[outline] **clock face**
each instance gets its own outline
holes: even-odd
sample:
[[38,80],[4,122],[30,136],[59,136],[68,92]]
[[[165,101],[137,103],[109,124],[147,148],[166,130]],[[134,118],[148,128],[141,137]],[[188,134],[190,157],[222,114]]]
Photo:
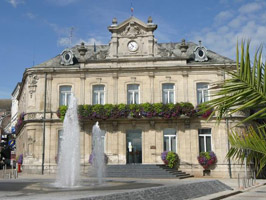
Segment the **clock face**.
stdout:
[[138,49],[138,45],[137,42],[133,41],[132,41],[128,43],[128,49],[131,51],[136,51]]

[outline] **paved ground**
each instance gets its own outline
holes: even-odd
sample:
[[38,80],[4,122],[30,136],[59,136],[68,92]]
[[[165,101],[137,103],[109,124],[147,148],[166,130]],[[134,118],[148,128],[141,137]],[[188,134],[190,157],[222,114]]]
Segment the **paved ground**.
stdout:
[[[55,175],[35,175],[19,174],[19,179],[3,179],[0,176],[0,199],[73,199],[95,199],[91,197],[102,195],[109,195],[109,197],[101,198],[99,199],[111,199],[112,195],[130,192],[138,192],[129,194],[138,194],[147,191],[152,192],[154,188],[172,188],[176,187],[176,190],[185,190],[190,188],[182,187],[187,184],[193,189],[192,185],[195,183],[199,183],[198,185],[205,181],[211,181],[215,179],[204,178],[206,179],[191,178],[182,180],[174,179],[134,179],[114,178],[112,179],[108,178],[105,184],[99,187],[94,179],[83,177],[82,182],[80,187],[69,189],[56,188],[53,184],[55,179]],[[228,197],[225,199],[239,199],[243,200],[250,199],[266,199],[266,186],[264,184],[266,180],[257,180],[257,185],[245,190],[238,190],[238,184],[236,179],[219,179],[219,181],[231,187],[234,190],[228,190],[199,198],[197,198],[198,200],[215,199],[223,199],[220,197],[225,197],[228,195],[236,194],[233,196]],[[183,199],[180,197],[167,197],[163,199]],[[131,198],[127,198],[127,200],[136,199],[136,195]],[[129,197],[133,195],[128,195]]]

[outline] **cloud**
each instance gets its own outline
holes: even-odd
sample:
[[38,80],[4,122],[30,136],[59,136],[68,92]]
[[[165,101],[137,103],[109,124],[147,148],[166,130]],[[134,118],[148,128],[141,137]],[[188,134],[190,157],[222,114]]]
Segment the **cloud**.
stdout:
[[[226,13],[230,13],[230,10],[226,10],[222,12],[224,14],[219,13],[213,21],[213,25],[202,30],[191,34],[194,41],[201,39],[206,47],[220,54],[234,59],[236,54],[236,45],[237,41],[241,42],[241,40],[251,40],[251,46],[250,50],[253,55],[255,51],[261,44],[265,46],[266,40],[266,14],[263,12],[266,8],[266,4],[260,1],[255,2],[257,3],[251,3],[243,4],[240,9],[235,11],[236,12],[231,12],[232,15],[229,20],[222,20],[218,27],[216,24],[216,20],[222,18],[227,16]],[[253,14],[254,11],[257,14]],[[260,5],[260,8],[257,6]]]
[[254,12],[259,10],[262,9],[262,2],[252,2],[254,3],[249,3],[240,7],[239,10],[240,13],[245,14]]
[[233,12],[229,10],[225,11],[223,11],[218,14],[215,18],[215,22],[217,23],[221,23],[231,18],[232,18],[233,14]]
[[81,43],[82,42],[83,42],[88,45],[93,45],[94,43],[98,45],[103,44],[105,43],[100,39],[96,38],[90,38],[84,39],[78,38],[80,39],[76,38],[73,38],[71,42],[69,37],[63,37],[58,39],[57,44],[59,46],[65,47],[69,47],[77,45]]
[[18,4],[23,4],[24,2],[24,0],[7,0],[7,2],[9,2],[12,6],[16,8]]
[[27,18],[28,17],[30,19],[35,19],[36,17],[36,15],[32,14],[34,13],[28,12],[25,14]]
[[51,4],[55,4],[59,6],[64,6],[77,2],[81,0],[45,0],[47,1],[51,3]]

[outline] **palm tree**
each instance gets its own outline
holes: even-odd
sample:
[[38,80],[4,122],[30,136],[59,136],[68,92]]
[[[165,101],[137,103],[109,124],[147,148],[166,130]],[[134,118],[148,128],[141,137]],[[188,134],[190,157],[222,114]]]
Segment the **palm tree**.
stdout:
[[245,132],[246,133],[240,133],[232,130],[229,135],[229,139],[231,146],[226,158],[231,158],[243,160],[245,156],[245,152],[249,152],[247,161],[254,160],[259,173],[266,164],[266,136],[265,125],[257,124],[265,121],[266,117],[266,81],[265,66],[262,62],[262,48],[259,48],[256,52],[253,63],[251,64],[249,50],[250,42],[247,42],[245,51],[245,45],[243,41],[241,44],[241,52],[239,57],[238,43],[237,46],[236,70],[227,72],[230,78],[221,83],[216,84],[210,89],[214,91],[213,99],[204,104],[205,109],[213,109],[210,119],[215,113],[217,116],[217,121],[220,122],[225,117],[239,111],[250,111],[251,114],[246,118],[241,121],[238,125],[242,123],[249,122],[251,123]]

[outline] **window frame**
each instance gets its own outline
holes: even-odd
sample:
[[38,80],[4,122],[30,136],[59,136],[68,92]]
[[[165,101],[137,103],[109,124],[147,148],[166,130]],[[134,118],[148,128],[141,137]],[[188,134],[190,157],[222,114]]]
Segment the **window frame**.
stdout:
[[[163,151],[167,151],[166,148],[164,145],[165,141],[165,138],[168,138],[168,145],[169,149],[168,151],[172,151],[174,152],[177,153],[177,132],[175,128],[165,128],[163,131]],[[175,133],[173,134],[166,134],[164,133],[167,129],[172,130],[174,130]],[[173,151],[172,148],[172,138],[175,138],[175,150]]]
[[[60,85],[59,88],[59,106],[63,106],[63,105],[68,106],[69,102],[68,99],[68,95],[71,95],[72,91],[72,87],[73,89],[72,85]],[[70,87],[70,91],[64,91],[63,93],[62,88],[64,87]],[[61,103],[61,94],[64,94],[64,102],[62,105]]]
[[[105,105],[106,102],[105,98],[106,100],[106,85],[102,84],[94,84],[96,85],[92,85],[92,105]],[[101,99],[101,92],[97,92],[98,97],[97,102],[98,103],[94,103],[94,96],[95,92],[94,91],[94,87],[95,87],[97,86],[103,86],[103,104],[99,103]]]
[[[205,138],[210,137],[210,151],[208,151],[209,152],[212,151],[212,129],[210,128],[200,128],[202,129],[198,129],[198,140],[199,148],[199,152],[203,152],[201,150],[200,141],[200,137],[203,137],[204,143],[204,152],[207,152],[207,144],[207,139]],[[201,130],[209,130],[209,133],[200,133]]]
[[[197,83],[196,84],[196,91],[197,105],[201,104],[207,101],[209,101],[209,83],[207,82],[199,82]],[[199,88],[200,83],[202,85],[207,85],[207,88],[201,89],[203,88]],[[199,94],[200,92],[202,96],[202,100],[204,101],[200,102],[199,101]],[[205,99],[204,91],[207,91],[207,95]]]
[[[128,105],[132,104],[140,104],[140,84],[131,84],[127,84],[127,102]],[[133,86],[134,85],[138,86],[138,90],[133,90],[129,90],[129,88],[128,87],[131,85]],[[129,103],[129,95],[130,91],[131,91],[132,91],[133,101],[133,103]],[[137,91],[138,93],[138,103],[136,101],[135,96],[135,92]]]
[[[172,103],[175,104],[176,100],[175,91],[176,87],[175,89],[175,84],[173,83],[162,83],[162,100],[163,104],[168,104]],[[167,98],[168,102],[164,102],[164,92],[165,92],[164,90],[168,91],[167,92]],[[164,85],[173,85],[173,89],[164,89]],[[173,93],[173,102],[170,102],[170,94],[171,90]]]

